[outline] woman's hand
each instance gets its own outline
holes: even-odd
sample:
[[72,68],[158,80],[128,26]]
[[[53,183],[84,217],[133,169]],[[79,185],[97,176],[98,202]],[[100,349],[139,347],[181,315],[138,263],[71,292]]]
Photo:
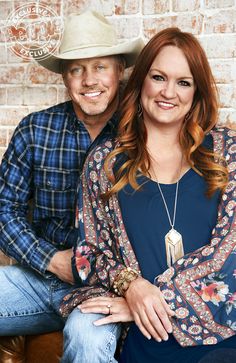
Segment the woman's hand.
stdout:
[[134,320],[128,305],[126,301],[123,297],[117,297],[113,298],[109,297],[99,297],[95,298],[90,298],[77,307],[84,313],[99,313],[103,314],[107,316],[94,322],[94,325],[98,326],[107,324],[111,323],[124,322],[129,322]]
[[150,339],[152,337],[160,343],[162,339],[164,340],[168,340],[168,333],[172,333],[172,327],[170,317],[176,314],[172,311],[163,297],[160,289],[143,278],[140,277],[135,280],[131,282],[129,287],[125,295],[128,304],[136,324],[139,328],[143,335]]

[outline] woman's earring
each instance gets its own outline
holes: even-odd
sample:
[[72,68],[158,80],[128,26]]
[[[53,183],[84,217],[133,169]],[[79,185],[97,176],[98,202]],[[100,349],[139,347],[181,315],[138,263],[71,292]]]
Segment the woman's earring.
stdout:
[[143,111],[142,106],[139,102],[138,107],[138,117],[141,118],[142,118],[143,114]]

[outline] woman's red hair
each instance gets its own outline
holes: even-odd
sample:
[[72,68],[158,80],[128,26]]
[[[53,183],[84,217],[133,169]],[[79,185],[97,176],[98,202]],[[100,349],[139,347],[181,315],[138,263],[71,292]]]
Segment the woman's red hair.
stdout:
[[[113,182],[113,186],[106,195],[106,198],[123,188],[126,184],[130,183],[134,189],[138,189],[138,185],[136,181],[138,170],[145,175],[150,176],[149,172],[150,164],[150,157],[146,148],[147,134],[143,120],[138,114],[140,95],[144,81],[154,60],[164,46],[175,46],[182,50],[186,58],[193,77],[196,89],[191,109],[184,123],[180,132],[179,139],[183,152],[188,162],[192,168],[205,178],[208,186],[208,196],[212,195],[217,189],[223,190],[227,184],[228,178],[228,174],[223,160],[211,151],[203,147],[202,143],[206,134],[213,129],[217,122],[218,108],[217,91],[214,79],[205,53],[198,40],[190,33],[182,32],[177,28],[167,28],[154,36],[147,44],[142,51],[131,74],[124,93],[124,97],[121,106],[122,113],[118,129],[117,146],[108,156],[105,165],[105,169],[109,178]],[[116,173],[115,179],[109,172],[109,167],[110,162],[113,157],[124,153],[127,155],[127,160]]]

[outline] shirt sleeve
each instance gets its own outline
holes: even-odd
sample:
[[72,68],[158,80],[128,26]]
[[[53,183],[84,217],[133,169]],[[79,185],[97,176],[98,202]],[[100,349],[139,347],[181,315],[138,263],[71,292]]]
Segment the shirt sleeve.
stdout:
[[28,204],[34,193],[33,186],[33,162],[34,157],[33,150],[34,146],[33,137],[33,128],[27,117],[20,124],[17,128],[14,134],[7,150],[3,158],[0,169],[0,248],[5,254],[14,259],[22,265],[29,266],[41,273],[45,273],[50,260],[57,250],[54,246],[48,242],[37,237],[28,220],[27,215],[29,208]]
[[215,140],[215,146],[222,145],[222,147],[217,147],[219,153],[223,147],[224,152],[224,156],[227,162],[229,174],[229,182],[222,196],[218,211],[218,220],[216,225],[212,232],[210,243],[184,256],[161,275],[156,278],[156,283],[161,290],[165,298],[175,312],[177,317],[173,319],[173,334],[181,346],[189,346],[215,344],[234,335],[236,331],[236,291],[236,252],[236,183],[235,179],[236,175],[236,131],[227,131],[229,138],[220,133]]
[[104,170],[100,167],[103,162],[98,162],[102,157],[102,153],[98,148],[87,158],[82,175],[81,180],[78,199],[78,223],[79,237],[74,247],[74,255],[72,261],[73,274],[76,282],[88,286],[101,286],[108,290],[112,289],[113,282],[118,273],[126,267],[122,255],[122,249],[117,248],[121,239],[120,229],[113,219],[113,215],[112,199],[110,198],[109,203],[103,200],[101,194],[106,190],[108,183]]

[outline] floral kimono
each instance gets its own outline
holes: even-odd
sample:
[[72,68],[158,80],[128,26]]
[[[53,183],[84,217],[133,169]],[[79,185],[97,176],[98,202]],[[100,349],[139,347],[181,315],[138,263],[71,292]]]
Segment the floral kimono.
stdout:
[[[214,151],[223,156],[227,161],[229,173],[229,182],[219,204],[217,224],[212,232],[210,243],[186,255],[167,270],[156,278],[156,282],[170,306],[176,312],[176,317],[172,319],[173,334],[181,346],[188,346],[214,344],[234,335],[236,331],[236,131],[225,128],[211,130],[214,144]],[[126,233],[117,197],[115,194],[105,202],[100,196],[111,187],[104,170],[104,161],[109,152],[114,148],[115,142],[108,141],[103,145],[99,146],[91,153],[86,162],[82,176],[79,198],[79,206],[78,225],[80,238],[75,247],[73,263],[73,272],[78,281],[84,285],[65,297],[61,307],[61,313],[66,316],[80,303],[84,300],[95,296],[104,295],[115,296],[113,288],[113,282],[118,273],[126,267],[130,267],[140,273],[140,269],[130,242]],[[110,173],[114,165],[115,160],[110,164]]]

